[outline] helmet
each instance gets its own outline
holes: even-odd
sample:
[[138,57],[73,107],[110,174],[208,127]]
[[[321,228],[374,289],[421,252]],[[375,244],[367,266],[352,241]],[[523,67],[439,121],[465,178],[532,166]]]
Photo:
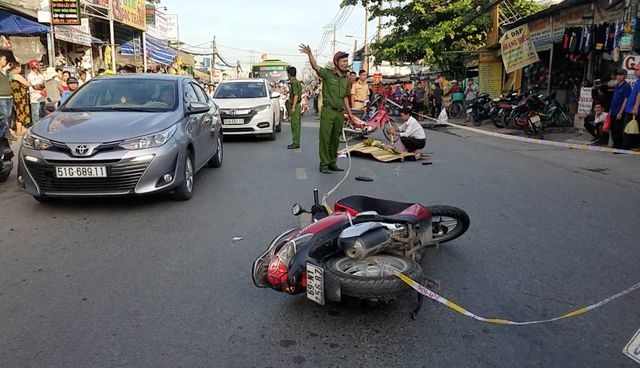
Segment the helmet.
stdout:
[[39,62],[37,60],[33,59],[31,59],[30,61],[29,59],[28,65],[29,69],[31,69],[35,68],[39,66]]
[[339,60],[344,58],[348,58],[349,54],[343,51],[339,51],[334,54],[333,61],[334,65],[338,65],[337,64]]

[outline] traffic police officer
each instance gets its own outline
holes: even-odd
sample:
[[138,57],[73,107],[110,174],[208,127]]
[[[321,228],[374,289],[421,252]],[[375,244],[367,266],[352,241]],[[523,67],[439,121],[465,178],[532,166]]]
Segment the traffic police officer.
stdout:
[[339,137],[343,126],[344,120],[343,113],[347,113],[350,119],[354,119],[350,109],[349,97],[350,93],[348,74],[348,54],[339,50],[333,57],[334,69],[323,68],[319,67],[308,45],[300,44],[300,51],[308,56],[310,64],[322,80],[322,94],[323,104],[320,118],[319,141],[319,152],[320,164],[319,168],[321,173],[329,174],[333,171],[345,171],[337,165],[337,153],[339,142]]

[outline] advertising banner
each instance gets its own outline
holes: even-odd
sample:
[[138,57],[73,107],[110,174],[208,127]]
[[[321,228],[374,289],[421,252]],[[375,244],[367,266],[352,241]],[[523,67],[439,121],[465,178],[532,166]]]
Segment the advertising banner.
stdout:
[[133,27],[144,31],[146,28],[146,15],[145,0],[113,0],[113,12],[115,20]]
[[539,59],[533,41],[529,35],[528,25],[526,24],[510,30],[506,31],[500,40],[502,55],[502,59],[507,73],[511,73],[515,71],[523,68],[540,60]]
[[168,41],[173,42],[178,42],[179,40],[178,19],[178,15],[174,14],[165,14],[164,16],[166,21],[167,27],[167,37]]
[[79,0],[50,0],[51,12],[51,25],[81,25],[80,8]]
[[502,63],[500,59],[488,53],[481,53],[479,58],[478,87],[480,93],[488,93],[493,98],[499,97],[501,95],[502,85],[502,73],[503,75]]

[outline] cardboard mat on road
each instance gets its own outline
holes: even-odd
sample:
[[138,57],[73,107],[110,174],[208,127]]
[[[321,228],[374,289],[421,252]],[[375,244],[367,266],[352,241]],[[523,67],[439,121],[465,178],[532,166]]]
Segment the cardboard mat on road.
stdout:
[[339,151],[339,154],[345,154],[349,152],[353,154],[359,154],[371,157],[381,162],[403,161],[409,157],[414,157],[414,154],[407,152],[403,152],[396,150],[391,146],[380,144],[370,145],[366,141],[355,145],[351,145]]

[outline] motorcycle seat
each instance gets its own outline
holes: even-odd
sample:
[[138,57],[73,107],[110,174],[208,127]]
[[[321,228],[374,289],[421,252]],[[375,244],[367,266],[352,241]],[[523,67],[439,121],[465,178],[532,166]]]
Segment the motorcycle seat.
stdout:
[[345,212],[353,216],[365,212],[370,212],[370,214],[365,214],[365,216],[377,217],[376,214],[383,220],[408,222],[414,225],[422,221],[426,218],[426,211],[422,213],[423,206],[415,203],[407,203],[358,195],[354,195],[340,199],[335,203],[334,208],[335,212]]

